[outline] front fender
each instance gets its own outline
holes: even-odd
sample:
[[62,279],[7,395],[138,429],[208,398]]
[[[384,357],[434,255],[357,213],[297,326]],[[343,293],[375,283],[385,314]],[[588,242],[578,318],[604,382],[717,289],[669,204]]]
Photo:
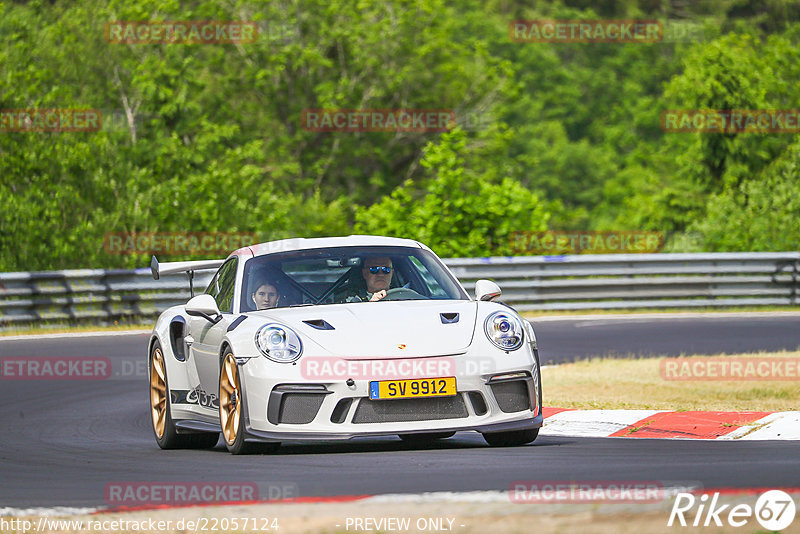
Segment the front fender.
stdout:
[[166,367],[169,390],[186,390],[191,389],[188,369],[189,361],[187,352],[180,361],[180,349],[172,339],[183,342],[182,336],[172,335],[170,325],[175,322],[187,323],[188,317],[183,306],[176,306],[167,309],[159,316],[155,324],[148,343],[148,377],[149,379],[150,360],[156,340],[160,344]]

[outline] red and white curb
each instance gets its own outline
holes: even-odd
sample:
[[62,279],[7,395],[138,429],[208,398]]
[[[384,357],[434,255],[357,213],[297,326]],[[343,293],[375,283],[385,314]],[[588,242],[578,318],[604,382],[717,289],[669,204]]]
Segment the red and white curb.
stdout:
[[575,410],[544,407],[544,426],[539,434],[547,436],[659,438],[712,439],[735,440],[800,440],[800,411],[778,412],[661,411],[655,410]]

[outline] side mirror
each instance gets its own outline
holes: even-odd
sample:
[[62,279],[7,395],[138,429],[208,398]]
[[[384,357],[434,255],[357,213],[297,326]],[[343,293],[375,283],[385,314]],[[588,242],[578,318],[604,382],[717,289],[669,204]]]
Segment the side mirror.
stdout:
[[484,279],[476,281],[475,290],[476,301],[490,301],[500,296],[501,294],[501,289],[495,282]]
[[219,310],[215,300],[211,295],[205,294],[201,294],[190,299],[185,306],[186,313],[191,316],[197,316],[202,317],[214,324],[218,323],[222,319],[222,315]]

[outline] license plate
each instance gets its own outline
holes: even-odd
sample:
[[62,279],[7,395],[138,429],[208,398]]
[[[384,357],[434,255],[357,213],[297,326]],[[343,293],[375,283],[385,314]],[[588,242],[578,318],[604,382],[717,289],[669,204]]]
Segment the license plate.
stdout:
[[417,397],[427,397],[450,396],[456,395],[456,377],[439,377],[441,378],[413,379],[386,381],[374,381],[370,382],[370,399],[374,400],[379,399],[391,399]]

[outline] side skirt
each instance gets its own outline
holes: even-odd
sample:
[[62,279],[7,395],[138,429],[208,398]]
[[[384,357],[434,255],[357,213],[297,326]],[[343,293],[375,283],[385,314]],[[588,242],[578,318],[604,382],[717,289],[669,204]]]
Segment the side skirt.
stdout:
[[177,432],[182,434],[189,433],[203,432],[220,433],[221,431],[219,424],[215,425],[211,423],[195,420],[182,420],[174,422]]

